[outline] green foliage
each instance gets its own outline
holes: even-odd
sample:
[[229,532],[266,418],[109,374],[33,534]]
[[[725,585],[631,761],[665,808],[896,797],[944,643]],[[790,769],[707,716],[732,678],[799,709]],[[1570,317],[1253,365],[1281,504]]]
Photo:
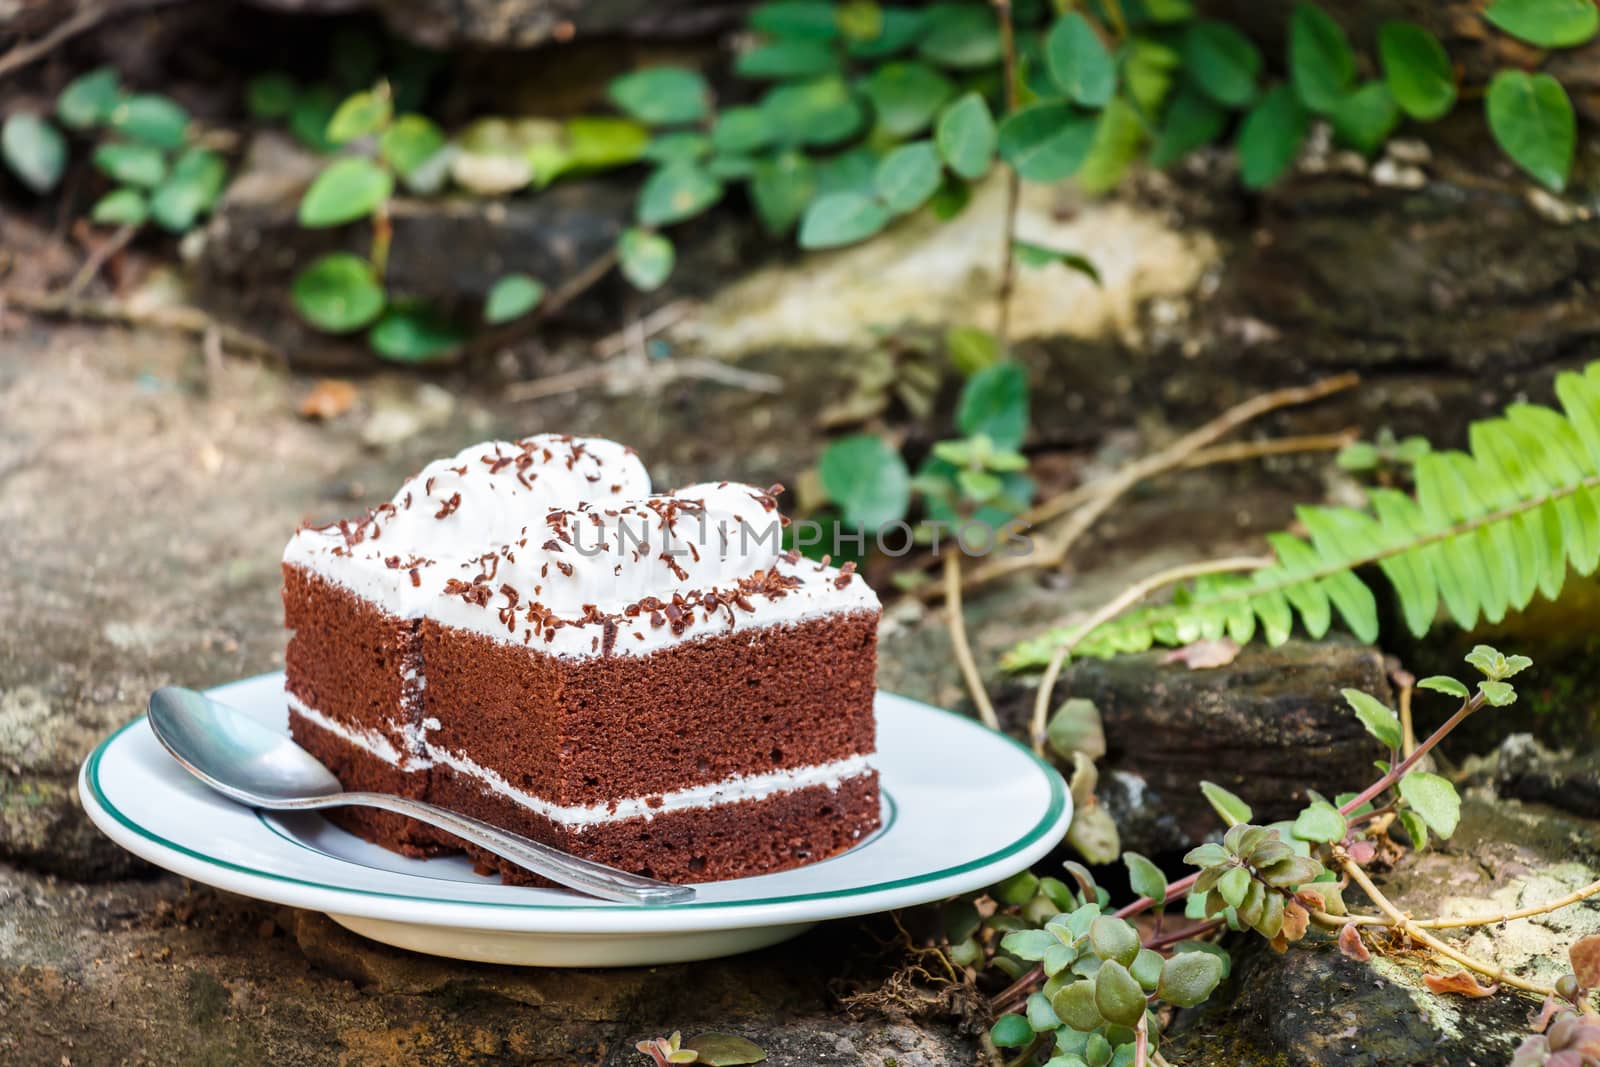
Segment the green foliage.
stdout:
[[138,226],[143,224],[149,216],[149,204],[144,194],[136,189],[118,188],[103,196],[91,209],[91,220],[97,224],[121,226],[125,225]]
[[291,293],[295,307],[306,320],[318,328],[333,333],[342,333],[356,330],[374,321],[382,312],[386,302],[385,293],[370,262],[349,253],[331,253],[320,258],[302,270],[293,281]]
[[940,186],[943,174],[939,155],[932,142],[920,141],[907,144],[895,149],[885,156],[875,172],[874,185],[877,196],[890,211],[900,214],[916,210],[929,200]]
[[970,91],[944,109],[936,124],[935,139],[940,155],[955,174],[968,180],[975,180],[983,176],[991,166],[996,148],[996,128],[991,114],[982,96]]
[[1229,826],[1248,822],[1253,814],[1249,805],[1230,791],[1212,782],[1202,781],[1199,787],[1207,800]]
[[1426,122],[1443,117],[1454,105],[1457,95],[1454,72],[1444,48],[1434,36],[1423,28],[1410,22],[1392,21],[1383,24],[1379,32],[1379,52],[1387,86],[1399,108],[1413,119]]
[[317,176],[302,197],[298,210],[299,224],[309,228],[324,228],[344,225],[369,216],[389,199],[393,192],[394,178],[387,169],[364,157],[345,157],[333,162]]
[[1257,93],[1257,82],[1263,66],[1262,56],[1254,44],[1233,26],[1219,21],[1203,20],[1192,23],[1183,40],[1184,65],[1197,86],[1218,104],[1230,108],[1241,108],[1251,104]]
[[542,300],[546,290],[544,284],[531,276],[521,273],[513,273],[500,278],[491,289],[485,302],[484,321],[490,324],[499,324],[515,320],[534,310]]
[[211,211],[223,192],[227,176],[227,166],[219,155],[206,149],[191,147],[180,153],[174,161],[166,178],[150,194],[150,216],[163,228],[174,233],[183,233],[193,227],[201,216]]
[[1415,811],[1432,833],[1441,838],[1449,838],[1454,832],[1460,819],[1460,799],[1454,786],[1450,781],[1436,774],[1413,771],[1401,778],[1398,788],[1401,798]]
[[1501,30],[1530,44],[1543,48],[1559,48],[1576,46],[1588,42],[1600,29],[1600,11],[1592,0],[1495,0],[1484,12],[1484,18]]
[[840,507],[845,522],[874,530],[903,517],[909,505],[911,490],[910,474],[900,453],[879,436],[861,433],[831,442],[820,458],[818,470],[822,486],[830,499]]
[[446,146],[446,140],[441,130],[430,120],[418,114],[406,114],[397,117],[382,133],[379,142],[380,157],[403,177],[410,176],[439,153]]
[[374,351],[387,360],[403,363],[421,363],[435,360],[452,353],[460,346],[465,336],[462,330],[430,305],[415,301],[399,301],[388,306],[368,334],[368,340]]
[[1258,189],[1267,186],[1287,171],[1294,161],[1309,129],[1309,114],[1289,86],[1280,85],[1268,91],[1251,110],[1241,126],[1237,144],[1241,179],[1248,188]]
[[1301,103],[1311,111],[1324,114],[1334,111],[1351,91],[1356,75],[1356,58],[1347,36],[1338,23],[1313,3],[1299,3],[1294,9],[1291,19],[1288,54],[1292,86]]
[[1491,81],[1486,98],[1487,117],[1490,129],[1497,143],[1521,168],[1542,184],[1557,192],[1563,190],[1571,167],[1576,145],[1576,120],[1570,100],[1561,84],[1548,73],[1529,74],[1521,71],[1501,71]]
[[147,143],[162,149],[172,150],[184,146],[189,120],[187,111],[167,97],[155,94],[139,94],[125,97],[112,110],[109,117],[109,125],[130,139]]
[[[1471,452],[1434,451],[1416,460],[1414,496],[1392,488],[1372,488],[1367,508],[1303,507],[1297,513],[1309,536],[1269,535],[1275,562],[1253,573],[1200,579],[1168,603],[1131,612],[1091,632],[1077,645],[1077,653],[1101,656],[1228,635],[1243,643],[1261,632],[1272,645],[1289,639],[1296,614],[1313,638],[1328,631],[1335,611],[1363,641],[1375,638],[1379,614],[1372,590],[1353,572],[1374,563],[1390,583],[1408,628],[1419,637],[1432,626],[1441,608],[1463,628],[1472,628],[1480,618],[1494,624],[1540,595],[1551,599],[1560,593],[1569,569],[1586,576],[1600,563],[1600,362],[1581,372],[1564,372],[1555,385],[1564,411],[1526,404],[1511,404],[1502,417],[1478,422],[1469,430]],[[1044,664],[1069,632],[1063,628],[1017,646],[1005,658],[1013,669]]]
[[1394,712],[1373,696],[1355,689],[1347,688],[1340,691],[1351,706],[1367,731],[1388,749],[1398,750],[1402,743],[1402,731],[1399,719]]
[[626,114],[639,121],[652,126],[672,125],[700,121],[708,115],[710,106],[710,90],[703,77],[697,71],[676,67],[652,67],[633,72],[614,80],[609,87],[609,95],[613,103]]
[[695,1052],[697,1056],[696,1063],[709,1067],[738,1067],[742,1065],[759,1063],[766,1059],[766,1052],[753,1042],[741,1036],[715,1032],[707,1032],[692,1037],[683,1042],[682,1048]]
[[1050,74],[1057,87],[1074,103],[1091,108],[1102,108],[1112,100],[1116,87],[1117,74],[1115,63],[1096,31],[1082,14],[1070,11],[1054,23],[1045,40],[1045,54]]
[[874,198],[855,192],[838,192],[825,195],[812,202],[802,221],[798,238],[800,246],[807,249],[827,249],[855,243],[876,234],[890,222],[890,210]]
[[377,133],[388,126],[393,116],[392,96],[387,82],[381,82],[371,90],[356,93],[341,103],[330,118],[325,131],[325,137],[331,143],[339,145]]
[[717,179],[693,161],[669,162],[655,171],[645,182],[638,201],[637,216],[640,224],[649,227],[667,225],[687,220],[703,212],[721,198],[724,189]]
[[113,67],[99,67],[75,78],[63,90],[56,102],[56,115],[61,124],[72,130],[83,131],[108,122],[122,98],[119,75]]
[[956,415],[957,428],[969,436],[983,434],[1000,450],[1013,450],[1020,446],[1026,430],[1028,418],[1028,382],[1025,368],[1016,361],[1001,361],[985,367],[973,374],[961,394]]
[[16,111],[8,116],[0,130],[0,151],[12,172],[33,192],[41,194],[49,191],[59,182],[66,166],[67,150],[65,138],[48,120],[29,112]]
[[166,155],[162,150],[151,145],[132,142],[107,142],[96,147],[92,158],[96,167],[114,181],[129,185],[147,188],[157,185],[166,176],[167,166]]
[[660,287],[671,273],[675,260],[675,247],[669,239],[657,233],[637,228],[629,228],[619,236],[618,251],[620,267],[625,277],[639,290],[648,292]]

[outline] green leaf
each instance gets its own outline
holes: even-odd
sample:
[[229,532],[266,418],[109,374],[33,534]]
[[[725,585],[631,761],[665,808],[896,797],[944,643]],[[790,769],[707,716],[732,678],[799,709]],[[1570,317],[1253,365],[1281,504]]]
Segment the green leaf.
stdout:
[[1093,195],[1109,192],[1119,184],[1143,146],[1147,134],[1144,120],[1126,99],[1119,97],[1109,102],[1099,116],[1090,150],[1076,174],[1076,183],[1084,192]]
[[1200,790],[1229,827],[1250,821],[1253,813],[1248,804],[1227,789],[1208,781],[1200,781]]
[[1559,82],[1547,73],[1529,74],[1521,71],[1503,70],[1491,80],[1486,99],[1488,122],[1495,140],[1511,159],[1543,185],[1558,193],[1564,189],[1572,164],[1576,140],[1576,121],[1571,103]]
[[325,133],[327,125],[338,102],[331,89],[324,85],[317,85],[309,88],[295,99],[289,115],[289,126],[291,133],[305,145],[316,151],[325,153],[331,151],[334,146],[326,140]]
[[900,453],[880,437],[870,434],[860,434],[839,439],[830,444],[819,460],[818,472],[822,487],[832,501],[839,506],[846,522],[874,530],[904,517],[910,502],[910,474]]
[[1020,446],[1027,430],[1029,389],[1026,369],[1016,361],[1001,361],[979,370],[964,385],[958,404],[955,422],[962,433],[971,436],[983,433],[1000,449],[1015,449]]
[[1291,89],[1281,85],[1269,91],[1246,117],[1241,127],[1237,143],[1242,181],[1248,188],[1259,189],[1270,184],[1288,170],[1295,160],[1309,127],[1309,116]]
[[1201,950],[1182,951],[1181,945],[1178,953],[1167,959],[1163,966],[1158,991],[1159,998],[1181,1008],[1192,1008],[1205,1001],[1224,977],[1224,963],[1214,954]]
[[436,309],[422,302],[412,301],[390,307],[368,333],[368,340],[374,351],[387,360],[408,364],[430,362],[453,352],[463,342],[464,334]]
[[1399,816],[1402,826],[1410,839],[1414,850],[1420,851],[1426,848],[1429,839],[1427,825],[1419,815],[1410,810],[1401,810]]
[[1097,124],[1094,117],[1078,112],[1065,104],[1043,103],[1024,108],[1006,118],[998,130],[998,149],[1001,157],[1025,179],[1040,182],[1055,182],[1070,176],[1083,164],[1094,141]]
[[1464,684],[1454,678],[1446,676],[1430,676],[1419,680],[1416,684],[1418,688],[1427,689],[1466,699],[1470,696],[1470,692]]
[[380,155],[403,177],[409,176],[445,147],[446,139],[438,126],[426,117],[416,114],[404,114],[397,117],[382,133],[379,140]]
[[814,250],[839,247],[860,241],[882,230],[890,220],[889,211],[877,201],[858,193],[843,192],[824,195],[813,201],[807,209],[801,223],[798,241],[802,248]]
[[1038,892],[1040,881],[1031,871],[1023,870],[990,887],[989,895],[1002,904],[1017,906],[1024,904]]
[[[1030,994],[1026,1003],[1026,1015],[1030,1026],[1038,1033],[1048,1033],[1061,1026],[1061,1021],[1055,1014],[1049,998],[1041,991]],[[1065,946],[1057,945],[1058,951],[1067,951]]]
[[915,61],[900,61],[885,64],[874,71],[865,83],[865,92],[876,113],[879,127],[890,136],[900,138],[915,135],[928,127],[939,110],[955,93],[955,86],[945,76],[926,64]]
[[991,166],[997,143],[996,127],[988,108],[981,95],[970,91],[945,108],[936,124],[935,139],[940,153],[953,172],[962,178],[973,180],[983,176]]
[[1327,116],[1336,136],[1340,142],[1369,156],[1381,148],[1399,121],[1400,114],[1389,88],[1382,82],[1373,82],[1365,85],[1345,97],[1334,106]]
[[835,75],[798,83],[781,85],[771,90],[761,101],[760,108],[772,129],[774,141],[785,144],[821,146],[835,144],[859,132],[865,117],[865,111],[844,81]]
[[157,184],[165,177],[168,168],[164,151],[151,145],[134,142],[109,142],[98,145],[93,154],[93,162],[98,169],[116,182],[148,188]]
[[490,290],[485,302],[484,319],[488,324],[501,324],[521,317],[534,309],[542,301],[546,290],[542,282],[524,273],[512,273],[499,278]]
[[877,195],[892,212],[903,214],[920,208],[937,190],[942,180],[942,169],[938,153],[932,142],[924,140],[900,146],[885,156],[877,168],[874,182]]
[[1402,730],[1400,722],[1395,713],[1376,698],[1364,692],[1351,688],[1341,689],[1343,696],[1353,709],[1367,731],[1389,749],[1400,749],[1402,742]]
[[1436,774],[1412,771],[1400,780],[1399,791],[1402,797],[1416,812],[1438,837],[1448,839],[1454,832],[1459,822],[1460,810],[1460,799],[1454,786],[1450,781]]
[[1409,116],[1420,121],[1433,121],[1448,113],[1455,103],[1457,92],[1454,72],[1443,46],[1429,31],[1415,24],[1401,21],[1383,23],[1379,33],[1379,51],[1386,82],[1398,106]]
[[981,328],[964,324],[950,327],[945,334],[945,344],[948,356],[960,374],[968,377],[999,360],[1003,351],[1001,344],[994,334]]
[[1036,268],[1058,263],[1086,277],[1098,286],[1103,284],[1100,274],[1092,262],[1086,257],[1078,253],[1053,249],[1042,245],[1016,239],[1013,244],[1013,250],[1019,262],[1026,266]]
[[1108,915],[1103,915],[1094,919],[1089,929],[1089,940],[1092,951],[1103,961],[1112,960],[1131,967],[1140,950],[1141,946],[1139,934],[1132,925],[1125,920]]
[[1216,883],[1215,889],[1230,906],[1237,907],[1242,903],[1252,883],[1249,873],[1244,867],[1232,867],[1225,872]]
[[1485,19],[1508,34],[1541,48],[1560,48],[1580,45],[1592,39],[1600,28],[1600,11],[1593,0],[1496,0],[1483,13]]
[[1289,64],[1292,85],[1301,102],[1311,111],[1323,114],[1333,111],[1352,89],[1356,71],[1355,57],[1346,34],[1340,25],[1316,5],[1302,2],[1296,5],[1291,17],[1289,40]]
[[813,165],[803,154],[788,150],[758,164],[749,189],[758,214],[768,231],[776,235],[786,232],[793,227],[817,193],[817,179]]
[[1122,858],[1129,872],[1130,886],[1133,892],[1156,902],[1155,906],[1158,911],[1163,908],[1168,885],[1168,881],[1163,871],[1155,864],[1143,855],[1131,851],[1124,853]]
[[117,104],[109,118],[110,124],[127,137],[166,149],[177,149],[184,144],[189,117],[185,109],[167,97],[153,94],[141,94],[127,97]]
[[701,121],[710,111],[710,90],[704,78],[696,71],[686,68],[662,66],[635,71],[613,80],[608,87],[608,95],[616,106],[631,117],[649,125],[669,125]]
[[619,236],[618,247],[620,267],[627,280],[637,289],[648,292],[659,288],[670,275],[675,263],[675,247],[668,238],[652,232],[630,227]]
[[1126,1026],[1134,1026],[1143,1018],[1147,1004],[1143,989],[1123,964],[1114,960],[1103,961],[1094,976],[1095,1004],[1101,1015],[1109,1021]]
[[620,166],[642,159],[651,140],[648,127],[629,119],[604,116],[576,116],[565,123],[566,147],[572,168],[602,169]]
[[1479,683],[1478,688],[1488,705],[1497,707],[1508,706],[1516,701],[1517,695],[1513,687],[1508,683],[1501,681],[1486,680]]
[[690,162],[677,162],[660,167],[647,179],[640,193],[637,208],[637,218],[641,225],[653,227],[680,222],[702,213],[724,195],[722,184],[697,164]]
[[325,134],[327,140],[337,146],[377,132],[388,124],[392,117],[392,98],[387,83],[380,83],[376,88],[351,95],[339,105],[330,119]]
[[1299,813],[1292,827],[1292,835],[1297,839],[1314,842],[1337,842],[1343,840],[1348,828],[1345,816],[1333,805],[1325,801],[1315,801]]
[[321,257],[299,273],[292,284],[291,293],[296,309],[311,324],[327,332],[342,333],[357,329],[375,320],[383,310],[386,297],[370,263],[354,254],[340,252]]
[[[897,7],[893,8],[878,8],[878,31],[869,37],[858,37],[847,30],[847,36],[852,37],[847,46],[848,55],[858,58],[882,58],[898,54],[911,47],[921,34],[924,24],[924,13],[920,10]],[[872,7],[878,6],[868,0]]]
[[1256,81],[1262,69],[1262,56],[1253,43],[1230,24],[1213,20],[1199,20],[1189,26],[1183,40],[1184,65],[1195,85],[1218,104],[1233,108],[1241,108],[1250,104],[1256,97]]
[[831,40],[838,35],[838,16],[834,4],[825,0],[775,0],[755,6],[749,17],[750,26],[754,29],[779,37],[796,37],[820,40]]
[[1001,1015],[990,1031],[990,1038],[995,1046],[1003,1048],[1016,1048],[1027,1044],[1033,1040],[1034,1032],[1025,1016],[1014,1014]]
[[0,128],[0,151],[11,170],[33,192],[41,194],[50,191],[59,181],[66,166],[67,150],[65,138],[49,121],[29,112],[14,111]]
[[693,1036],[682,1043],[682,1048],[697,1053],[697,1058],[694,1062],[705,1067],[737,1067],[766,1061],[766,1053],[761,1047],[743,1037],[717,1032],[709,1032]]
[[986,67],[997,63],[1001,57],[1001,43],[998,22],[991,8],[985,4],[959,3],[940,3],[929,6],[924,15],[924,32],[919,47],[920,55],[943,66],[965,69]]
[[150,203],[151,217],[168,232],[183,233],[190,229],[201,215],[212,210],[226,185],[227,171],[225,162],[217,153],[197,147],[185,150],[175,161],[168,176],[152,193]]
[[246,107],[251,116],[259,120],[272,120],[285,118],[291,113],[298,95],[298,89],[294,80],[284,72],[270,72],[250,78],[246,83],[245,92]]
[[1087,107],[1098,108],[1108,104],[1115,91],[1117,74],[1115,63],[1095,30],[1080,13],[1070,11],[1055,21],[1045,40],[1045,57],[1051,77],[1070,100]]
[[[1106,745],[1102,720],[1093,702],[1083,698],[1070,698],[1062,703],[1049,720],[1047,727],[1047,739],[1052,751],[1064,760],[1070,760],[1074,752],[1081,752],[1093,760],[1105,755]],[[949,455],[940,451],[942,445],[965,445],[967,442],[947,442],[935,446],[935,455],[957,464],[968,462],[968,458]]]
[[116,189],[105,195],[95,204],[91,212],[92,222],[104,225],[142,225],[148,217],[148,204],[143,193],[138,190],[124,187]]
[[712,131],[712,144],[717,152],[739,154],[753,152],[765,147],[772,141],[763,112],[756,107],[735,107],[719,113]]
[[73,79],[63,90],[56,102],[56,115],[62,125],[75,130],[82,130],[107,122],[121,99],[119,76],[114,67],[102,66]]
[[334,161],[321,172],[304,194],[299,206],[298,217],[300,224],[309,228],[324,228],[342,225],[366,217],[388,200],[393,191],[393,176],[384,168],[365,157],[346,157]]
[[1104,1024],[1105,1020],[1096,1004],[1094,981],[1082,979],[1063,986],[1051,999],[1053,1009],[1064,1024],[1076,1031],[1087,1032],[1095,1030]]
[[1001,948],[1021,959],[1032,962],[1041,960],[1049,950],[1062,944],[1053,934],[1043,929],[1029,929],[1010,932],[1001,940]]
[[1151,152],[1151,163],[1160,167],[1170,166],[1191,152],[1217,140],[1227,123],[1227,112],[1193,84],[1184,84],[1167,110]]
[[712,151],[712,140],[705,134],[693,131],[675,131],[662,134],[649,141],[643,153],[644,158],[659,163],[687,162],[694,163],[710,155]]
[[784,79],[815,76],[833,71],[838,67],[839,61],[834,49],[824,42],[797,38],[779,38],[759,45],[737,56],[734,65],[735,74],[754,79]]

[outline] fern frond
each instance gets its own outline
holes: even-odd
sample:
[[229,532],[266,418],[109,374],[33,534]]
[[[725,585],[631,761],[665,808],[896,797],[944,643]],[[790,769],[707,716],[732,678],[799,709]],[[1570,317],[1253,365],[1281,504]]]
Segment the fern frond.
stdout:
[[[1562,410],[1514,403],[1501,416],[1472,424],[1468,451],[1429,452],[1415,464],[1415,496],[1390,489],[1371,489],[1367,508],[1304,506],[1296,511],[1306,537],[1284,532],[1268,535],[1275,562],[1248,574],[1208,576],[1178,590],[1170,603],[1138,609],[1101,625],[1077,640],[1076,655],[1106,656],[1227,635],[1244,644],[1259,632],[1274,646],[1290,638],[1295,618],[1314,639],[1328,632],[1335,614],[1362,641],[1376,640],[1380,623],[1373,592],[1354,572],[1375,564],[1393,589],[1408,630],[1421,637],[1443,612],[1467,630],[1481,619],[1494,624],[1536,597],[1557,597],[1569,572],[1590,575],[1600,561],[1600,363],[1562,374],[1555,383]],[[1064,626],[1014,646],[1002,660],[1009,670],[1043,666],[1076,632]]]

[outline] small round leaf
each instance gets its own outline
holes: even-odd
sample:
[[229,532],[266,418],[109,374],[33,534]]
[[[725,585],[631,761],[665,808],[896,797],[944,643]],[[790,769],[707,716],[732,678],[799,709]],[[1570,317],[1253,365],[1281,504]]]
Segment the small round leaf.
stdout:
[[1440,42],[1426,29],[1410,22],[1393,21],[1382,24],[1379,33],[1379,52],[1386,83],[1398,106],[1411,118],[1421,121],[1433,121],[1448,113],[1455,103],[1457,92],[1454,72],[1448,56]]
[[993,119],[983,98],[975,92],[969,92],[944,109],[936,125],[935,140],[943,159],[957,175],[968,180],[975,180],[985,174],[991,165],[997,144],[997,133]]
[[484,309],[484,320],[490,324],[500,324],[517,319],[531,311],[539,304],[545,294],[545,286],[535,278],[523,273],[513,273],[496,280],[486,299]]
[[71,129],[82,130],[107,121],[121,99],[118,73],[112,66],[101,66],[70,81],[57,99],[56,114],[61,123]]
[[[839,439],[828,446],[820,458],[818,470],[823,489],[840,508],[846,522],[859,524],[872,531],[904,517],[910,501],[910,474],[900,453],[880,437],[870,434],[860,434]],[[1023,897],[1023,901],[1031,897],[1037,886],[1036,879],[1033,888]]]
[[0,129],[0,151],[9,167],[25,185],[35,193],[45,193],[55,186],[60,179],[66,165],[67,149],[64,137],[49,121],[29,112],[16,111],[11,114]]
[[94,206],[91,213],[92,222],[104,225],[142,225],[148,217],[148,204],[143,193],[135,189],[123,187],[116,189],[102,197]]
[[1168,959],[1163,966],[1157,992],[1162,1000],[1179,1007],[1194,1007],[1206,1000],[1223,978],[1224,965],[1217,957],[1205,952],[1180,952]]
[[668,238],[652,232],[631,227],[619,236],[618,249],[621,270],[630,283],[640,290],[648,292],[659,288],[671,274],[675,261],[675,247]]
[[932,142],[924,140],[900,146],[886,155],[877,167],[874,182],[876,192],[891,211],[901,214],[913,211],[922,206],[937,190],[942,180],[942,169],[939,156]]
[[1496,142],[1521,168],[1542,184],[1556,192],[1564,190],[1572,164],[1576,141],[1576,120],[1570,100],[1560,83],[1549,74],[1506,70],[1499,73],[1491,80],[1486,100],[1489,125]]
[[357,329],[375,320],[384,309],[385,295],[369,262],[350,253],[332,253],[317,260],[296,276],[291,291],[296,310],[311,324],[328,332],[341,333]]
[[368,341],[379,355],[391,361],[405,363],[420,363],[432,361],[453,352],[463,341],[463,333],[444,316],[426,304],[410,302],[390,307],[368,333]]
[[838,247],[858,242],[882,230],[890,220],[890,213],[880,202],[855,192],[839,192],[820,197],[809,205],[802,220],[798,240],[801,247],[814,250]]
[[637,207],[638,222],[645,226],[661,226],[683,221],[699,214],[716,202],[723,194],[723,184],[698,165],[690,161],[679,161],[660,167],[647,179],[641,191]]
[[1112,1022],[1127,1026],[1135,1026],[1144,1015],[1147,1004],[1144,990],[1122,962],[1104,961],[1094,977],[1095,1003],[1101,1015]]
[[126,136],[165,149],[176,149],[183,145],[189,119],[187,111],[170,98],[154,94],[141,94],[127,97],[114,108],[110,116],[111,125]]
[[610,84],[608,92],[613,103],[630,116],[649,125],[667,125],[700,121],[710,112],[710,88],[698,72],[685,68],[663,66],[643,69],[617,78]]

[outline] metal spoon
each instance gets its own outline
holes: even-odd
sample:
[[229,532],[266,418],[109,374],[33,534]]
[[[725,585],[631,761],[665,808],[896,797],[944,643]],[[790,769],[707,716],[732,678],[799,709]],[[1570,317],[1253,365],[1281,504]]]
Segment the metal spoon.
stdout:
[[148,717],[155,735],[180,764],[214,790],[242,804],[266,810],[309,810],[348,805],[373,807],[405,815],[444,830],[561,885],[604,899],[647,905],[678,903],[694,899],[695,890],[647,878],[578,857],[486,823],[415,799],[373,792],[345,792],[340,782],[318,760],[287,737],[192,689],[165,686],[151,694]]

